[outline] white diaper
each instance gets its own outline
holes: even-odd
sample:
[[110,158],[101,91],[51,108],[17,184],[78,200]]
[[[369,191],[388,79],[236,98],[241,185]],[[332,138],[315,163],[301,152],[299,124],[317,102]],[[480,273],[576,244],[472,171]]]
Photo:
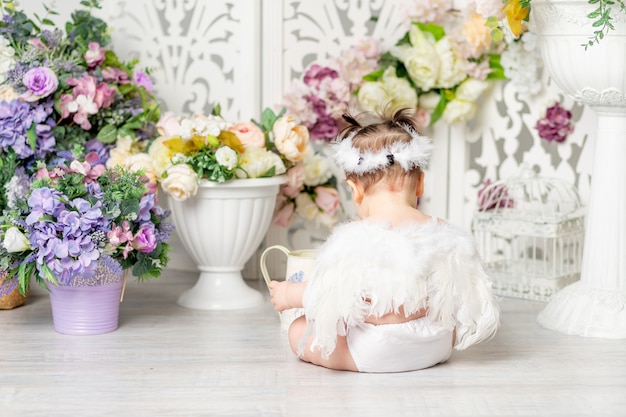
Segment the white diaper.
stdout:
[[377,325],[366,323],[348,329],[347,336],[348,347],[357,368],[361,372],[401,372],[422,369],[444,362],[451,356],[453,329],[447,328],[427,317],[423,317],[406,323]]

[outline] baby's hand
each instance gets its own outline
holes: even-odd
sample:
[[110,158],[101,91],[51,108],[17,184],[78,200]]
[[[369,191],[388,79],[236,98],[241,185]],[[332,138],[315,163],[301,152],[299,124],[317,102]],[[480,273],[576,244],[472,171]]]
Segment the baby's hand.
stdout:
[[280,312],[293,307],[289,304],[288,295],[288,289],[291,283],[287,281],[277,281],[272,280],[268,285],[270,292],[271,301],[276,311]]

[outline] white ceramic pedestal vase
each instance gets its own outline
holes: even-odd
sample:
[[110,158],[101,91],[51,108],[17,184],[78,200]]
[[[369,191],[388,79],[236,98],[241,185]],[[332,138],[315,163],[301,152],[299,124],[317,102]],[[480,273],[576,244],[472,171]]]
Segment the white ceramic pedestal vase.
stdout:
[[279,186],[286,181],[285,175],[271,178],[239,179],[220,184],[202,180],[195,196],[184,201],[179,201],[169,198],[169,205],[177,231],[186,249],[200,271],[200,275],[195,285],[179,297],[178,304],[188,308],[206,310],[228,310],[249,308],[263,303],[263,294],[245,284],[241,273],[246,262],[259,247],[269,227],[272,218]]
[[626,15],[615,7],[612,12],[614,28],[598,44],[585,49],[583,46],[595,29],[587,17],[598,5],[588,5],[587,0],[533,0],[530,19],[539,38],[546,67],[555,82],[569,95],[592,108],[598,115],[598,128],[595,143],[591,190],[586,221],[581,280],[559,291],[538,317],[538,322],[544,327],[567,334],[607,338],[626,338]]

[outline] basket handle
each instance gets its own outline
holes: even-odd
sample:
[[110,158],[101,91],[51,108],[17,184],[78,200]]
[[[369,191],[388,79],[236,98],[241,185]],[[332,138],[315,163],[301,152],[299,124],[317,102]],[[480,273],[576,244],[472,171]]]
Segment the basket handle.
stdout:
[[271,279],[268,272],[266,263],[266,259],[269,252],[275,249],[282,251],[286,256],[289,256],[290,252],[287,248],[281,245],[275,245],[271,246],[264,250],[260,258],[260,264],[261,272],[266,283],[269,286]]

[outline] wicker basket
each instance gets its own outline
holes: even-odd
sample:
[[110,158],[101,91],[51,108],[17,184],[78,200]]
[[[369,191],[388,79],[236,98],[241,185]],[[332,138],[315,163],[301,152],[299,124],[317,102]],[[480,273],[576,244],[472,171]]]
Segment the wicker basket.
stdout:
[[[19,292],[19,288],[16,286],[12,291],[4,295],[0,296],[0,309],[5,310],[12,309],[23,305],[28,298],[29,294],[23,295]],[[6,272],[0,275],[0,289],[8,276]]]

